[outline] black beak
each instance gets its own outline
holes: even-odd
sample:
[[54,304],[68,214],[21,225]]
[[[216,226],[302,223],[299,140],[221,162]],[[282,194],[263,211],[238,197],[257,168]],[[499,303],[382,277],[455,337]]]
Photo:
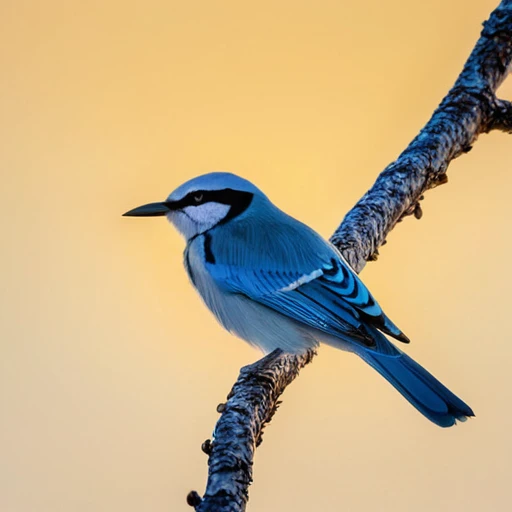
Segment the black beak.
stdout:
[[133,209],[123,214],[123,216],[144,217],[163,216],[171,211],[170,204],[163,202],[157,202],[144,205]]

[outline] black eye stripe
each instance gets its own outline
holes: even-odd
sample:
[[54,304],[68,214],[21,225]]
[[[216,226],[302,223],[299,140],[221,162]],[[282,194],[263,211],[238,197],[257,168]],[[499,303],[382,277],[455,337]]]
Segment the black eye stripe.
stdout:
[[252,201],[253,197],[253,193],[229,189],[223,189],[221,190],[199,190],[191,192],[178,201],[168,202],[165,204],[172,210],[180,210],[188,206],[198,206],[210,202],[214,202],[231,206],[227,216],[220,222],[223,223],[239,215],[246,210]]

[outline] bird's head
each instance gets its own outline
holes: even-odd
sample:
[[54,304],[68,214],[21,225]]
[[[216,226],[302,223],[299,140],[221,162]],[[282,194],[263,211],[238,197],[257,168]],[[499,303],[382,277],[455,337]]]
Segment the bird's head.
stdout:
[[192,179],[184,183],[171,193],[165,201],[147,204],[126,212],[124,216],[146,217],[157,216],[165,216],[184,236],[188,240],[216,226],[230,221],[247,212],[255,197],[267,199],[266,197],[258,188],[248,181],[231,173],[219,172],[213,172]]

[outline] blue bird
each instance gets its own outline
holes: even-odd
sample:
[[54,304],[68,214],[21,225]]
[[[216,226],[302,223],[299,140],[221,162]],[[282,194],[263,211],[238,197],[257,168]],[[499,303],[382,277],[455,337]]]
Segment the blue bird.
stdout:
[[274,205],[261,190],[245,179],[229,173],[216,172],[197,177],[181,185],[163,202],[147,204],[127,212],[125,216],[165,216],[185,237],[184,265],[191,281],[205,303],[225,329],[267,353],[279,348],[287,352],[296,353],[315,347],[321,342],[357,354],[383,376],[420,412],[438,426],[447,427],[474,415],[471,409],[421,366],[391,343],[385,334],[407,344],[410,340],[385,314],[377,302],[337,249],[309,227],[286,214]]

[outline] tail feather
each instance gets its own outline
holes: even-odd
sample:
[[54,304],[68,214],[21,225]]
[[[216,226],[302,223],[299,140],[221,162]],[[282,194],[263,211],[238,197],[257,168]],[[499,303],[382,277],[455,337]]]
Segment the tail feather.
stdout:
[[472,409],[443,385],[425,369],[404,353],[393,347],[397,351],[393,354],[384,354],[370,350],[358,352],[361,357],[385,378],[420,412],[434,423],[442,427],[448,427],[454,425],[457,421],[464,421],[469,417],[475,416]]

